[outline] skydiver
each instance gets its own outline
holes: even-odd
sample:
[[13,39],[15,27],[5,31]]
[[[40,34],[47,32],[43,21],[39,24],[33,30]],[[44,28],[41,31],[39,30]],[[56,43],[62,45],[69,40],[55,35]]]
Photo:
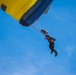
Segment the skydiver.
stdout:
[[54,48],[54,41],[57,40],[53,38],[48,35],[45,35],[46,38],[44,39],[47,39],[49,43],[49,47],[51,51],[51,55],[54,51],[55,54],[55,58],[58,54],[57,52]]
[[47,39],[49,43],[49,47],[51,51],[51,55],[54,51],[56,57],[58,54],[56,50],[54,48],[54,41],[56,41],[56,39],[49,36],[47,31],[43,29],[41,29],[41,33],[45,36],[45,39]]

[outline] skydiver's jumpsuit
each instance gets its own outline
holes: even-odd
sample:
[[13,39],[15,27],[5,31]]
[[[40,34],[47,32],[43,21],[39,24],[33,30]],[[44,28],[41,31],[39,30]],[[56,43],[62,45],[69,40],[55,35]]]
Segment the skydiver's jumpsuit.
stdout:
[[46,38],[44,39],[47,39],[49,43],[49,47],[51,51],[51,53],[55,52],[55,56],[57,56],[57,52],[54,48],[54,41],[57,40],[49,36],[47,31],[43,29],[41,29],[41,33],[45,35]]
[[55,56],[57,56],[57,52],[54,48],[54,41],[55,41],[52,37],[48,38],[46,36],[46,40],[47,39],[49,43],[49,47],[51,51],[51,53],[55,52]]

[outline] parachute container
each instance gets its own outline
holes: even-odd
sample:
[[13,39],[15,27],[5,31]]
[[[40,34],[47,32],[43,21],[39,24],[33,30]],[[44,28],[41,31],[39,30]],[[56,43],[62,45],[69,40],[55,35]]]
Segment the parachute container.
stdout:
[[10,15],[15,19],[19,21],[19,23],[23,25],[24,26],[29,26],[35,22],[45,11],[50,4],[51,4],[53,0],[0,0],[0,8],[8,14]]

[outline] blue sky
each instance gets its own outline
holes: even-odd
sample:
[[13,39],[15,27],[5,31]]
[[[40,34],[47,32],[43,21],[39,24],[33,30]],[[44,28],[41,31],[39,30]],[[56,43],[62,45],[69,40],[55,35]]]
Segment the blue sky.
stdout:
[[76,0],[54,0],[54,1],[51,6],[49,11],[48,14],[44,15],[41,16],[37,22],[33,24],[34,26],[38,27],[38,24],[43,28],[47,30],[48,30],[49,34],[54,37],[56,38],[55,47],[55,48],[58,52],[58,56],[56,57],[54,57],[54,54],[50,54],[49,44],[46,39],[45,41],[43,34],[42,36],[38,31],[35,30],[31,27],[25,27],[21,26],[18,22],[1,10],[0,11],[0,75],[76,75],[76,39],[75,41],[76,37]]

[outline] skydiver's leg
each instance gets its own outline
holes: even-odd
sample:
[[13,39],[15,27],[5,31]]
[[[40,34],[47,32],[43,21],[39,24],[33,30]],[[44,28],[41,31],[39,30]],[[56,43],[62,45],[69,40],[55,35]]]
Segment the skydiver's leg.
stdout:
[[54,48],[53,51],[55,53],[55,57],[59,54],[57,52]]
[[49,47],[51,51],[51,55],[53,52],[52,47],[50,43],[49,46]]
[[51,55],[54,51],[56,57],[58,54],[56,50],[54,49],[54,45],[49,45],[51,50]]

